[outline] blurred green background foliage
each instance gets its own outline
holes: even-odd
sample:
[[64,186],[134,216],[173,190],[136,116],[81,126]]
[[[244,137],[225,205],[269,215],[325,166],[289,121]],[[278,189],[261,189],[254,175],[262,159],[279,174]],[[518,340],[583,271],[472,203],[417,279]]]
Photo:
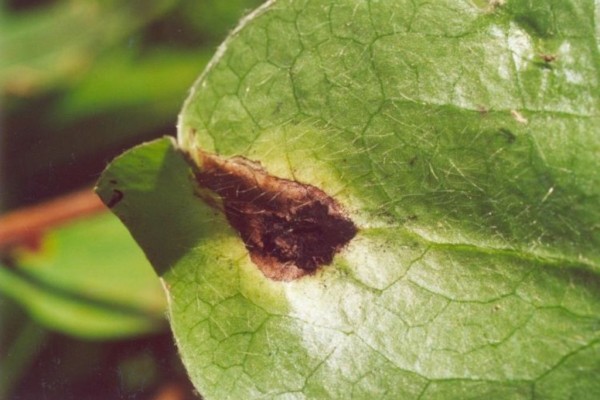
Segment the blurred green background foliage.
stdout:
[[[262,0],[5,0],[0,3],[0,213],[5,216],[76,190],[89,191],[107,162],[134,144],[165,135],[174,135],[177,114],[191,86],[220,43],[245,13],[261,4]],[[193,391],[182,369],[164,315],[165,302],[158,279],[124,227],[110,213],[100,210],[88,216],[74,217],[32,232],[32,239],[0,246],[0,399],[109,399],[194,398]]]

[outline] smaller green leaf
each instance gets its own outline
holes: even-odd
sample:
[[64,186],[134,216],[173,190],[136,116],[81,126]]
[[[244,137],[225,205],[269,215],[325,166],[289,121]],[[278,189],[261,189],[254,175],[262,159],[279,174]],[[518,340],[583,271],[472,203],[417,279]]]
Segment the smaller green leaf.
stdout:
[[[207,223],[207,218],[215,218],[216,212],[203,204],[196,195],[192,179],[192,171],[182,154],[176,150],[170,137],[140,145],[114,160],[103,174],[96,190],[101,198],[128,226],[135,225],[143,234],[134,236],[157,272],[161,276],[204,237],[218,234],[218,225]],[[158,220],[170,221],[164,225],[153,223]]]
[[36,323],[31,320],[17,304],[5,296],[0,291],[0,325],[3,329],[0,333],[0,370],[3,372],[0,375],[0,398],[5,399],[10,398],[11,393],[15,386],[29,368],[33,362],[47,336],[47,331],[43,329]]
[[41,250],[36,252],[18,252],[14,266],[0,265],[0,291],[25,307],[34,318],[47,327],[72,335],[89,338],[109,338],[122,337],[157,331],[164,328],[164,297],[159,283],[143,255],[122,226],[111,214],[105,214],[77,221],[52,231],[45,236]]

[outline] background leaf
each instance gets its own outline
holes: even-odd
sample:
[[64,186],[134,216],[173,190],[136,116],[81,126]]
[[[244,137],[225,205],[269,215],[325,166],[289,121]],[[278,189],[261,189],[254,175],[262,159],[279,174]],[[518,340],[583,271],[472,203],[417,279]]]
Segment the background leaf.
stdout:
[[198,191],[185,157],[165,140],[139,147],[113,162],[99,183],[99,193],[107,203],[116,189],[125,197],[113,210],[124,221],[166,283],[173,331],[191,378],[206,398],[430,398],[501,397],[593,398],[598,397],[600,288],[600,210],[597,160],[599,117],[597,7],[593,1],[545,2],[538,6],[527,1],[489,2],[317,2],[288,0],[267,3],[233,33],[195,86],[179,120],[179,148],[193,153],[195,146],[227,156],[242,155],[259,162],[273,175],[315,185],[340,201],[360,228],[359,234],[337,258],[317,275],[286,283],[268,281],[251,262],[242,243],[223,217],[195,196]]
[[[139,142],[174,132],[174,119],[198,70],[202,69],[219,41],[247,8],[260,4],[260,0],[246,0],[218,5],[218,1],[202,1],[199,6],[172,0],[132,1],[128,2],[84,0],[40,1],[28,6],[23,1],[11,1],[0,5],[0,46],[3,56],[0,62],[0,86],[3,98],[3,106],[0,169],[0,211],[5,211],[74,190],[95,180],[108,161],[125,149]],[[187,22],[200,12],[209,14],[210,24]]]
[[56,81],[65,83],[69,81],[69,75],[83,72],[98,54],[173,6],[175,0],[155,0],[148,2],[135,1],[126,3],[112,1],[79,1],[59,2],[47,6],[42,9],[20,15],[12,18],[6,13],[1,13],[3,34],[0,42],[0,46],[3,50],[3,58],[0,67],[0,82],[3,92],[23,95],[42,90],[50,85],[56,85]]
[[[122,225],[110,214],[102,214],[72,223],[47,233],[38,251],[22,250],[11,260],[7,260],[0,270],[0,291],[24,305],[35,318],[50,328],[80,337],[102,339],[124,337],[158,331],[163,328],[164,298],[161,293],[161,289],[142,253],[128,237]],[[87,246],[78,246],[78,242],[84,242]]]

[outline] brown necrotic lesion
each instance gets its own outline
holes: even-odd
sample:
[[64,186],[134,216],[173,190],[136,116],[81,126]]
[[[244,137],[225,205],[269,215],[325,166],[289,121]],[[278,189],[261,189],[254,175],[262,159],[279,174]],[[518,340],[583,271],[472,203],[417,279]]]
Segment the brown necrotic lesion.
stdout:
[[226,216],[231,226],[236,229],[244,242],[252,260],[266,276],[272,279],[288,281],[313,273],[323,266],[332,263],[334,256],[357,234],[357,229],[353,222],[346,216],[341,207],[335,200],[317,187],[269,175],[261,166],[242,157],[224,158],[202,151],[192,155],[199,167],[196,173],[196,179],[200,186],[217,194],[221,199]]

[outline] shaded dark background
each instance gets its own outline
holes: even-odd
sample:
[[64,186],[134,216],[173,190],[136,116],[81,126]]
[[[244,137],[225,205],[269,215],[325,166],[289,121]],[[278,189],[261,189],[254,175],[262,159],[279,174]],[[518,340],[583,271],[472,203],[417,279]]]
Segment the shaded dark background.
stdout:
[[[92,0],[6,0],[0,2],[0,209],[2,215],[39,204],[74,190],[91,187],[109,161],[126,149],[138,143],[164,135],[174,135],[177,115],[192,83],[201,72],[219,44],[242,16],[259,5],[262,0],[132,0],[128,1]],[[155,330],[92,338],[44,322],[26,307],[27,301],[13,291],[0,291],[0,399],[187,399],[196,397],[181,365],[167,325]],[[25,263],[21,248],[15,246],[0,249],[0,267],[15,272]],[[78,246],[87,246],[84,240]]]
[[220,42],[243,14],[260,4],[261,0],[131,0],[127,1],[89,0],[6,0],[2,12],[1,71],[3,121],[1,143],[1,210],[5,211],[41,200],[93,182],[109,160],[134,144],[166,134],[174,134],[176,117],[191,84],[202,70]]

